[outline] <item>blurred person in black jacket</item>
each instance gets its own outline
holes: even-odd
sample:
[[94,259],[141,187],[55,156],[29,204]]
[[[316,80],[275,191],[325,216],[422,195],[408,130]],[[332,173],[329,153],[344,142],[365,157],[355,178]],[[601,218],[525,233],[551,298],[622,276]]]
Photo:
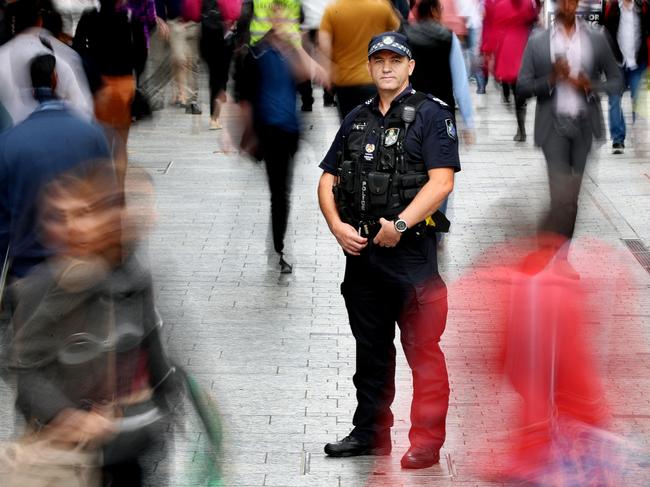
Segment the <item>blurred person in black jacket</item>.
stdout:
[[[624,77],[624,88],[630,90],[632,101],[632,120],[635,121],[638,96],[642,80],[648,66],[648,43],[650,35],[650,6],[647,0],[613,0],[606,5],[604,19],[604,25],[609,34],[609,38],[617,63],[621,66]],[[625,118],[621,106],[623,94],[609,95],[609,122],[614,154],[623,154],[625,146],[626,128]]]
[[88,11],[81,17],[72,45],[80,54],[86,64],[94,94],[95,116],[107,128],[107,135],[112,145],[118,181],[123,187],[127,166],[127,153],[126,149],[129,131],[132,119],[131,110],[136,88],[135,73],[138,62],[136,55],[147,47],[135,44],[144,42],[144,38],[135,34],[142,26],[132,23],[128,12],[116,10],[116,0],[101,0],[100,9]]

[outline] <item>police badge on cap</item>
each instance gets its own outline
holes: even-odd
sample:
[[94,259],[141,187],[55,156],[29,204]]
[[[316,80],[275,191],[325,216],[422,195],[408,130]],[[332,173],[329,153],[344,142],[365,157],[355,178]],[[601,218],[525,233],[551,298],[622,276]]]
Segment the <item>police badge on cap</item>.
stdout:
[[388,50],[411,59],[412,55],[410,47],[406,36],[396,32],[385,32],[372,38],[368,46],[368,57],[372,56],[375,53],[382,50]]

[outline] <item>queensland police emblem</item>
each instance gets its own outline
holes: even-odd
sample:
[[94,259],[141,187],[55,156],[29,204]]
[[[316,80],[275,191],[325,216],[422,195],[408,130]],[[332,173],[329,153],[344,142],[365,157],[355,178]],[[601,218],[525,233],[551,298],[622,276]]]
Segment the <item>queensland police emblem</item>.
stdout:
[[455,140],[457,139],[457,131],[452,119],[445,119],[446,128],[448,136],[452,139]]
[[368,143],[365,148],[365,151],[368,153],[373,153],[375,150],[375,145],[371,143]]
[[384,138],[384,145],[385,147],[389,147],[393,145],[397,142],[400,130],[399,128],[390,128],[385,131]]
[[394,41],[394,37],[390,36],[386,36],[385,38],[384,36],[383,43],[386,45],[392,45]]

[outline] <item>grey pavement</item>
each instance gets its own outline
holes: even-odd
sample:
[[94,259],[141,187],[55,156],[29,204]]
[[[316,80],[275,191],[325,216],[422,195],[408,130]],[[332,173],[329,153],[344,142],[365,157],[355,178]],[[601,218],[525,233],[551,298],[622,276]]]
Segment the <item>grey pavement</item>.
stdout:
[[[489,456],[508,437],[500,418],[512,416],[517,399],[506,391],[490,359],[495,351],[495,336],[482,317],[484,310],[465,309],[462,296],[449,295],[449,317],[442,345],[447,357],[452,392],[448,421],[448,436],[439,466],[408,473],[399,469],[399,459],[408,446],[409,410],[411,381],[408,367],[398,345],[397,396],[394,404],[393,455],[385,458],[329,459],[323,453],[323,444],[343,437],[350,431],[355,398],[351,377],[354,371],[354,345],[339,287],[343,276],[344,258],[319,212],[316,193],[318,165],[339,125],[335,109],[322,107],[319,93],[312,113],[302,114],[304,132],[295,166],[290,223],[287,240],[288,258],[294,265],[293,275],[281,275],[270,242],[269,195],[263,166],[228,151],[224,132],[208,131],[207,95],[202,91],[204,115],[194,117],[174,108],[163,109],[154,120],[135,125],[130,135],[129,152],[131,165],[143,167],[154,177],[159,221],[149,243],[159,305],[170,352],[211,392],[220,409],[225,430],[224,451],[220,461],[226,486],[468,486],[500,485],[482,478],[474,467]],[[618,367],[607,375],[617,433],[632,435],[644,452],[646,461],[634,462],[636,485],[650,485],[650,393],[649,303],[650,276],[626,248],[622,239],[637,239],[650,246],[650,135],[648,123],[640,120],[624,156],[611,156],[609,143],[598,149],[585,177],[576,234],[597,237],[619,250],[635,279],[634,290],[642,299],[627,298],[611,314],[619,337],[614,354]],[[476,257],[492,246],[532,232],[548,203],[546,168],[541,152],[532,145],[534,102],[529,105],[529,143],[515,144],[512,139],[516,129],[514,111],[501,104],[499,92],[491,82],[486,96],[476,96],[477,144],[461,149],[462,172],[458,173],[450,208],[451,229],[439,257],[441,272],[448,285],[467,272]],[[199,432],[191,427],[176,436],[175,474],[163,485],[192,485],[184,470],[196,460]],[[229,102],[223,113],[224,125],[237,133],[237,111]],[[630,344],[640,345],[641,353],[626,353]],[[573,262],[579,270],[588,269],[590,262]],[[650,104],[645,97],[645,114],[650,113]]]
[[[225,153],[224,132],[207,131],[208,115],[192,116],[168,107],[154,121],[137,125],[130,134],[130,162],[146,168],[153,176],[157,191],[159,222],[150,243],[161,311],[167,324],[168,347],[213,394],[223,414],[225,437],[222,463],[226,486],[351,486],[496,485],[479,476],[474,467],[479,459],[489,460],[493,442],[503,441],[505,434],[498,418],[510,415],[517,399],[503,391],[499,374],[488,366],[495,336],[475,312],[465,309],[451,292],[449,318],[442,345],[447,357],[452,390],[447,438],[440,465],[416,473],[400,471],[399,458],[408,445],[410,374],[400,351],[398,359],[393,456],[386,458],[327,459],[323,454],[323,443],[341,438],[349,432],[355,399],[351,378],[354,370],[354,345],[339,289],[345,260],[318,209],[316,187],[320,172],[317,166],[339,126],[335,110],[321,107],[319,94],[312,113],[302,114],[304,132],[295,167],[290,224],[287,241],[289,259],[294,265],[293,275],[280,275],[275,256],[270,256],[269,196],[263,167],[239,155]],[[466,271],[476,256],[494,245],[532,232],[548,201],[545,165],[541,152],[529,143],[516,145],[511,139],[515,131],[514,111],[502,105],[493,83],[485,97],[476,96],[477,144],[461,151],[462,172],[458,174],[450,209],[452,228],[440,256],[442,275],[449,284]],[[596,150],[582,189],[577,235],[598,237],[622,252],[636,279],[635,289],[644,299],[620,305],[638,307],[631,317],[618,312],[622,344],[648,340],[650,309],[647,300],[650,277],[624,246],[621,239],[637,239],[650,245],[650,140],[647,121],[638,121],[625,156],[611,156],[609,143]],[[622,370],[607,375],[617,414],[617,433],[632,432],[647,454],[650,437],[650,376],[642,371],[650,365],[650,347],[640,354],[617,353]],[[621,376],[638,384],[636,396],[616,397]],[[237,111],[230,103],[223,112],[224,125],[236,133]],[[650,464],[636,462],[638,485],[650,485]],[[176,443],[178,452],[193,452],[191,436]],[[643,327],[625,334],[626,322],[635,319]],[[534,102],[529,105],[528,131],[532,140]],[[175,478],[174,485],[187,485],[187,479]],[[590,263],[574,263],[579,270]]]

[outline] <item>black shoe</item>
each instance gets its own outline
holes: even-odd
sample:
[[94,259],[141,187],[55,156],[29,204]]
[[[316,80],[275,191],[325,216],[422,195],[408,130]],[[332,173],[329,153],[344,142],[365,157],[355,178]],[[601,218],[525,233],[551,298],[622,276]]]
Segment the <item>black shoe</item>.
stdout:
[[518,130],[516,134],[513,138],[514,141],[517,142],[526,142],[526,135],[525,131]]
[[333,457],[348,457],[366,455],[384,456],[391,454],[391,447],[390,443],[379,446],[376,446],[372,443],[364,442],[352,436],[348,436],[335,443],[329,443],[325,445],[324,450],[327,455]]
[[439,463],[440,458],[439,451],[421,447],[411,447],[404,455],[401,460],[401,467],[405,469],[421,469],[430,467],[435,464]]
[[198,115],[202,114],[202,112],[197,102],[193,102],[186,106],[185,113],[187,114]]
[[612,149],[613,154],[623,154],[624,152],[624,147],[625,149],[624,143],[619,143],[617,142],[612,145],[613,151]]
[[326,107],[335,107],[337,106],[337,102],[334,100],[324,100],[323,102],[323,106]]
[[292,272],[292,266],[285,260],[283,255],[281,254],[280,258],[279,263],[281,270],[281,274],[291,274]]
[[301,107],[301,111],[304,112],[312,112],[313,110],[313,109],[312,105],[307,105],[303,104]]

